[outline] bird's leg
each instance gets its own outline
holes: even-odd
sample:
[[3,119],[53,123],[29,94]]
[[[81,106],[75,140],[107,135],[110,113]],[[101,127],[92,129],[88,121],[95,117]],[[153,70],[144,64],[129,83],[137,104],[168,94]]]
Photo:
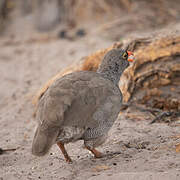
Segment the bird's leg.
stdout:
[[57,144],[59,147],[62,153],[63,154],[66,161],[66,162],[71,163],[72,161],[67,152],[64,146],[64,143],[58,142],[57,143]]
[[85,146],[86,148],[87,149],[93,153],[96,159],[97,158],[102,158],[102,153],[98,151],[94,148],[91,148],[87,146]]

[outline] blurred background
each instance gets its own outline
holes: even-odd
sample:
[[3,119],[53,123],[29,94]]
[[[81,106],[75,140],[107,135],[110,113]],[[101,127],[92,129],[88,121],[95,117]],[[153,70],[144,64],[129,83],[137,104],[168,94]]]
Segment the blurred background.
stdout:
[[180,21],[180,9],[179,0],[175,0],[171,1],[167,0],[93,0],[89,1],[79,0],[0,0],[0,29],[1,35],[9,33],[16,34],[28,34],[34,31],[51,33],[49,32],[61,31],[59,36],[65,36],[67,32],[65,31],[76,31],[76,35],[82,36],[89,32],[99,32],[104,35],[105,35],[114,40],[118,40],[132,33],[143,33],[156,30],[167,26],[171,26]]

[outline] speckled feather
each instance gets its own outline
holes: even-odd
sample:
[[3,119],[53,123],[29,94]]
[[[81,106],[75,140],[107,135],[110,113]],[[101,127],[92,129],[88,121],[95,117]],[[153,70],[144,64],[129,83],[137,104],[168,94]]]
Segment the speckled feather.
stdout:
[[72,142],[81,139],[85,140],[85,144],[93,147],[102,144],[105,140],[109,129],[111,128],[119,113],[122,100],[122,95],[118,85],[118,83],[120,76],[126,67],[128,67],[129,63],[121,57],[124,51],[120,50],[111,50],[104,58],[98,72],[90,72],[86,71],[71,73],[55,81],[44,94],[41,98],[38,105],[37,118],[39,123],[34,137],[32,149],[33,154],[38,155],[43,155],[48,152],[51,146],[58,141],[65,143]]

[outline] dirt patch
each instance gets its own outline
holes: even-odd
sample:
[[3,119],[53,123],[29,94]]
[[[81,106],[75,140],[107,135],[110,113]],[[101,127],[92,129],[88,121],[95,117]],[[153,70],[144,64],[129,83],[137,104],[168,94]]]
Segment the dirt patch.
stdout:
[[15,151],[6,151],[0,155],[0,179],[4,180],[27,179],[59,179],[66,180],[75,179],[79,180],[88,179],[105,179],[120,177],[128,178],[145,177],[164,177],[164,174],[168,174],[171,179],[177,179],[180,174],[180,155],[175,151],[176,146],[180,141],[179,121],[175,121],[168,124],[163,122],[161,123],[149,124],[153,118],[152,113],[139,111],[131,107],[120,113],[119,117],[110,132],[108,140],[100,149],[106,155],[101,159],[94,159],[92,155],[86,150],[82,148],[82,142],[67,145],[67,149],[73,160],[73,164],[66,164],[62,155],[55,144],[49,153],[46,157],[37,158],[31,154],[31,144],[36,124],[32,116],[34,109],[31,100],[36,91],[50,78],[64,68],[77,62],[80,58],[89,54],[99,49],[109,47],[113,42],[105,40],[96,37],[79,39],[76,41],[60,40],[56,39],[49,41],[30,41],[31,43],[26,39],[10,38],[8,37],[1,40],[0,45],[1,49],[0,54],[0,70],[1,74],[0,79],[1,84],[0,95],[0,122],[0,130],[1,144],[0,148],[5,149],[10,149],[15,148]]

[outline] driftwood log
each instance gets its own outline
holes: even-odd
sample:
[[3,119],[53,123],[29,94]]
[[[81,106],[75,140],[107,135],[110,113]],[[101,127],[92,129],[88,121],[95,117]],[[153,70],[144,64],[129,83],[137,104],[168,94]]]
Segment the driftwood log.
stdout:
[[136,59],[134,63],[126,70],[121,78],[119,86],[122,91],[123,95],[124,102],[137,102],[143,104],[147,104],[151,107],[161,109],[165,111],[169,111],[173,110],[180,111],[180,45],[180,32],[176,31],[175,33],[159,33],[154,36],[150,36],[143,38],[136,38],[116,43],[110,47],[106,49],[100,50],[82,59],[79,64],[70,67],[59,73],[47,82],[32,100],[35,105],[41,97],[51,84],[58,78],[64,75],[72,72],[84,70],[91,71],[96,71],[102,59],[106,52],[113,48],[119,48],[123,46],[128,43],[129,45],[129,50],[133,51]]

